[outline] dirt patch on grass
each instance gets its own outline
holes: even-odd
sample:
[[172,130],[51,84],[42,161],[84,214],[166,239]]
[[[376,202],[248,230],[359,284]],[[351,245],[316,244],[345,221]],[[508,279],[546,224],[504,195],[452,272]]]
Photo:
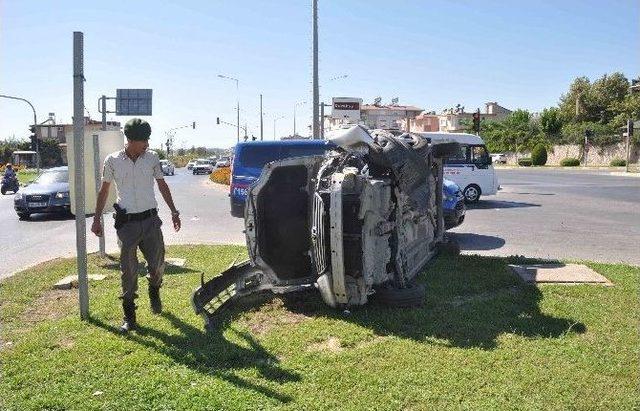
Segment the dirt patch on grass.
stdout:
[[247,325],[253,334],[262,335],[267,333],[274,328],[285,325],[298,324],[310,318],[306,315],[289,311],[281,298],[277,297],[266,302],[258,308],[246,314],[245,319]]
[[68,314],[78,302],[78,293],[76,289],[70,290],[48,290],[37,299],[32,304],[20,317],[23,322],[34,323],[43,321],[60,319]]
[[335,353],[343,351],[343,348],[340,341],[337,337],[330,337],[323,341],[312,344],[309,346],[308,350],[314,352],[328,352]]

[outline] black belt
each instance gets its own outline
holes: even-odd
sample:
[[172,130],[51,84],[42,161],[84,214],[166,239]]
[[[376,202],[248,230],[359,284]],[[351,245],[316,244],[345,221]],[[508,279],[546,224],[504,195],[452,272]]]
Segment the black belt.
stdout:
[[158,214],[156,208],[154,208],[138,213],[134,213],[126,214],[126,220],[127,222],[134,221],[141,221],[146,219],[152,216],[156,216]]

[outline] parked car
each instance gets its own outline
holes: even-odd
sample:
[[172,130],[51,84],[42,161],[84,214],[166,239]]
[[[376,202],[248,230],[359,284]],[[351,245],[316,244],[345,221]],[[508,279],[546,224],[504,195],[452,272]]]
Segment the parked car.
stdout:
[[169,175],[173,176],[175,173],[175,165],[168,160],[164,159],[160,161],[162,171],[164,175]]
[[215,163],[215,166],[218,167],[228,167],[231,165],[231,161],[229,157],[223,157]]
[[187,170],[192,170],[194,165],[196,164],[196,160],[193,160],[188,162],[186,168],[187,166]]
[[491,155],[492,161],[493,163],[498,164],[506,164],[507,160],[506,159],[506,155],[502,153],[492,153]]
[[20,219],[28,219],[31,214],[40,213],[70,213],[69,180],[69,176],[68,167],[64,166],[46,170],[38,176],[36,180],[14,195],[14,208],[17,214]]
[[192,171],[194,175],[199,174],[211,174],[213,170],[213,166],[210,164],[209,160],[203,159],[197,159],[192,169]]
[[459,186],[453,181],[447,179],[443,179],[443,215],[444,217],[445,229],[450,229],[459,226],[464,220],[466,212],[466,208],[463,194]]
[[[323,301],[329,306],[342,310],[365,304],[372,298],[383,304],[398,307],[408,307],[423,304],[427,290],[415,278],[445,244],[444,229],[442,222],[442,202],[436,201],[442,191],[442,158],[458,149],[457,143],[431,145],[423,138],[413,135],[377,135],[376,141],[362,126],[355,126],[331,138],[337,149],[324,154],[289,158],[268,163],[255,183],[249,188],[245,221],[245,235],[249,260],[232,266],[209,281],[203,280],[191,297],[195,312],[202,315],[208,328],[215,327],[219,314],[239,299],[256,292],[270,291],[280,293],[317,289]],[[322,149],[322,141],[315,141],[315,149]],[[249,143],[242,150],[258,147]]]
[[495,195],[499,189],[498,179],[492,164],[492,160],[482,138],[476,135],[461,133],[449,133],[426,132],[417,134],[436,144],[455,142],[459,144],[459,151],[451,155],[445,159],[444,176],[460,186],[467,203],[477,203],[482,195]]

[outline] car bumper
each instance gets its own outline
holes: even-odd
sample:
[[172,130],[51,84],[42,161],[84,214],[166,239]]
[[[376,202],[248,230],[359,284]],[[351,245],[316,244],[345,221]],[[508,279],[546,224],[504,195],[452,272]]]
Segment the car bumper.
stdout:
[[32,214],[39,213],[63,213],[70,212],[71,208],[69,202],[57,202],[51,201],[47,206],[41,207],[29,207],[25,201],[14,202],[14,210],[18,213],[28,213]]
[[456,227],[460,225],[464,220],[466,212],[466,208],[464,204],[464,199],[457,201],[457,202],[454,208],[443,209],[443,213],[445,224],[445,228],[448,229]]

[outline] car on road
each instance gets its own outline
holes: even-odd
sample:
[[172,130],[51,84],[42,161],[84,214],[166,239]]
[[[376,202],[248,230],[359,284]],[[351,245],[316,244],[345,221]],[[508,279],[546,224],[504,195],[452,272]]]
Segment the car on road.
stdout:
[[209,160],[203,159],[197,159],[192,169],[192,171],[194,175],[199,174],[211,174],[213,170],[213,166],[210,164]]
[[231,159],[228,157],[222,157],[222,158],[217,161],[216,160],[215,166],[220,168],[221,167],[230,167],[231,163]]
[[492,153],[491,156],[492,162],[495,164],[506,164],[507,160],[506,159],[506,155],[502,153]]
[[41,213],[70,213],[69,178],[68,166],[48,169],[41,173],[33,182],[17,193],[14,197],[14,208],[17,214],[20,219],[28,219],[32,214]]
[[194,165],[196,164],[196,160],[193,160],[188,162],[186,167],[188,171],[189,170],[192,170]]
[[464,220],[466,212],[464,197],[460,188],[455,182],[447,179],[443,179],[443,212],[445,227],[445,229],[450,229],[459,226]]
[[175,165],[168,160],[164,159],[160,161],[162,171],[165,176],[171,175],[172,177],[175,173]]
[[488,149],[480,136],[464,133],[450,133],[425,132],[416,134],[426,138],[430,142],[437,144],[455,142],[459,144],[459,151],[445,158],[444,177],[453,181],[460,187],[467,203],[477,203],[482,195],[496,195],[499,189],[499,183]]

